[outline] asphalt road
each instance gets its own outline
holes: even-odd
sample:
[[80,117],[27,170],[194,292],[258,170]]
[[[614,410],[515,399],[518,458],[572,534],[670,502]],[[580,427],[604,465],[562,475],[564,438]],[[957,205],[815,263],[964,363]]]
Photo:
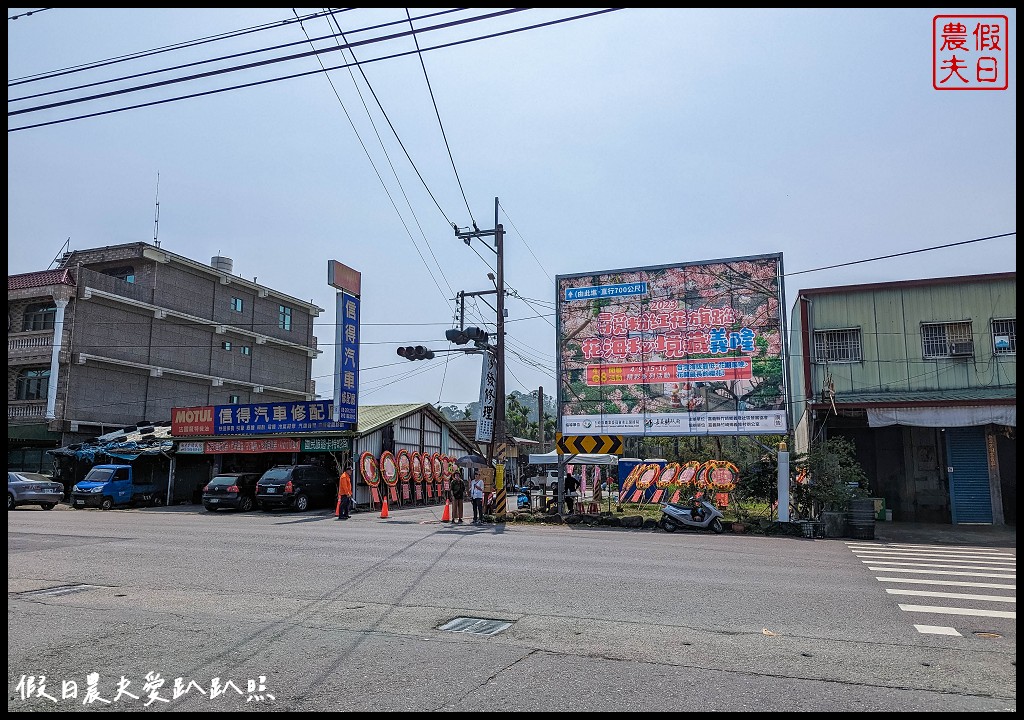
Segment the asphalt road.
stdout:
[[[441,524],[439,507],[359,514],[339,522],[329,512],[207,513],[197,506],[112,511],[22,508],[8,513],[8,710],[341,711],[1016,711],[1015,548],[902,545],[878,542],[517,524],[474,526]],[[509,624],[464,623],[467,629],[495,630],[492,635],[440,629],[456,618],[476,618]],[[87,687],[92,673],[99,696],[111,703],[94,700]],[[953,587],[951,581],[1002,587]]]

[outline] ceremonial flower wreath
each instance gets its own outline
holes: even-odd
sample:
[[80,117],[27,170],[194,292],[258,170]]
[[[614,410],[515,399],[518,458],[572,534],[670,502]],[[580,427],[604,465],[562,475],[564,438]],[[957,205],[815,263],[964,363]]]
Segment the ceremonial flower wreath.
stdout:
[[376,458],[368,451],[362,453],[359,461],[359,465],[364,482],[368,485],[375,486],[379,483],[378,472],[378,464]]

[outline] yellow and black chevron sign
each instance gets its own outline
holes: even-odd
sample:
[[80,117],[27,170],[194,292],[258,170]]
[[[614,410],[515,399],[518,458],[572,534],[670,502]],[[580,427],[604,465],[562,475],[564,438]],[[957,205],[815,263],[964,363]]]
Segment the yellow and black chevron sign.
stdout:
[[559,454],[610,454],[621,455],[623,451],[623,436],[595,435],[566,436],[556,433],[556,449]]

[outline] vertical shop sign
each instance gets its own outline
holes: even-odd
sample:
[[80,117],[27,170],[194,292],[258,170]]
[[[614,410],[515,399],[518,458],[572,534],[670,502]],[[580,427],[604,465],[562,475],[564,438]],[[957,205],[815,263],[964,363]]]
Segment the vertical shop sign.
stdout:
[[483,357],[479,398],[479,410],[475,438],[476,442],[492,442],[494,425],[497,378],[497,370],[494,356],[488,352]]

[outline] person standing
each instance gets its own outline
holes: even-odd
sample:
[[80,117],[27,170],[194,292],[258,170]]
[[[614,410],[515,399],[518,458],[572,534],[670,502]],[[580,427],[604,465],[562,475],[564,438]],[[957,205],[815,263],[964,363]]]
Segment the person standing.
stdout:
[[575,500],[580,486],[579,480],[570,472],[565,479],[565,498],[566,511],[569,515],[573,513]]
[[463,523],[463,511],[465,487],[465,483],[460,472],[452,476],[450,483],[450,490],[452,497],[452,508],[451,523]]
[[339,480],[339,510],[338,519],[349,519],[352,505],[352,489],[351,478],[347,468],[342,470]]
[[484,516],[484,483],[479,473],[475,473],[470,485],[470,494],[473,511],[473,517],[472,524],[482,523]]

